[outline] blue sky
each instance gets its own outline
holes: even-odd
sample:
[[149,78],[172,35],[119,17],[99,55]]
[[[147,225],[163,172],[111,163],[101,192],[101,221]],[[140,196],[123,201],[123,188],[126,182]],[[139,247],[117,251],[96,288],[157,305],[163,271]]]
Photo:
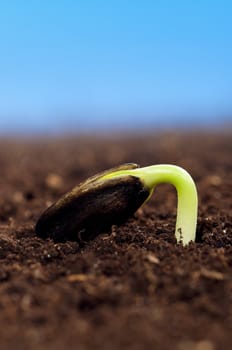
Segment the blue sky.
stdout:
[[162,125],[167,126],[192,123],[194,118],[194,123],[206,124],[229,120],[232,109],[232,23],[231,19],[232,1],[218,0],[184,0],[145,0],[141,1],[131,0],[54,1],[36,0],[0,0],[0,132],[5,130],[22,131],[39,130],[62,130],[62,128],[127,127],[131,125],[134,127]]

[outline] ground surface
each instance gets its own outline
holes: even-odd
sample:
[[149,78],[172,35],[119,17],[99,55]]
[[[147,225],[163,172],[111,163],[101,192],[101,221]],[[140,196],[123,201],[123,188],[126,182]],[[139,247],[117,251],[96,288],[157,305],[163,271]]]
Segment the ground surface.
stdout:
[[[57,349],[144,349],[211,350],[232,348],[232,221],[231,212],[232,168],[231,155],[232,150],[231,133],[227,132],[190,133],[182,134],[170,133],[124,138],[76,137],[53,140],[14,141],[0,140],[0,326],[0,349]],[[185,248],[176,244],[173,236],[175,221],[176,195],[172,187],[165,185],[159,187],[149,202],[121,227],[112,227],[110,234],[102,234],[85,246],[80,248],[77,242],[55,243],[51,240],[43,240],[35,236],[34,225],[41,212],[62,194],[89,176],[97,172],[125,162],[136,162],[142,165],[169,163],[180,165],[190,172],[197,184],[199,195],[199,207],[197,241]]]

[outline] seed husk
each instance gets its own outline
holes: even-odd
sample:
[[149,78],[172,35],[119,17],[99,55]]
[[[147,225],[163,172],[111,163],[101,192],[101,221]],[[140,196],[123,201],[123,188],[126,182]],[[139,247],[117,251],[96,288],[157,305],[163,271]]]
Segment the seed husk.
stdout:
[[148,198],[150,193],[138,177],[127,175],[120,176],[109,179],[102,179],[102,177],[118,170],[124,170],[137,168],[137,164],[125,164],[116,168],[110,169],[94,176],[90,178],[63,196],[43,213],[36,224],[36,233],[43,238],[50,237],[56,241],[74,240],[87,241],[96,237],[99,233],[107,231],[114,224],[119,225],[128,219],[144,202]]

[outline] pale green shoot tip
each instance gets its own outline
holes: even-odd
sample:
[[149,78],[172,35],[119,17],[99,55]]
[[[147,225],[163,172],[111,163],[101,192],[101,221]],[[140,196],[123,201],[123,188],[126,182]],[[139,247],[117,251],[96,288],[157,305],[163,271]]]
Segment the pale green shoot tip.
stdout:
[[142,168],[138,168],[125,170],[119,170],[103,176],[102,179],[113,178],[118,176],[129,175],[134,176],[139,178],[143,184],[149,191],[151,196],[156,186],[161,183],[170,183],[176,188],[177,194],[177,213],[175,233],[176,240],[186,246],[190,241],[195,241],[196,235],[198,200],[197,192],[195,184],[189,173],[182,168],[174,165],[163,164],[159,165],[154,165]]

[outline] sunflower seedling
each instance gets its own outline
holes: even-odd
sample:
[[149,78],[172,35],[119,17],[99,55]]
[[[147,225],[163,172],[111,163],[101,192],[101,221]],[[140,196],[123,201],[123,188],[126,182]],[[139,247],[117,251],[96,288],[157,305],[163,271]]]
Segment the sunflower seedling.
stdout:
[[161,183],[170,183],[177,189],[177,214],[175,234],[177,241],[186,245],[191,241],[195,241],[197,216],[197,207],[198,203],[196,187],[190,175],[183,169],[177,166],[171,165],[154,165],[142,168],[139,168],[137,164],[125,164],[98,174],[88,179],[62,197],[42,214],[36,225],[36,233],[44,238],[48,236],[56,240],[77,239],[87,241],[93,238],[101,232],[105,231],[114,224],[121,224],[131,216],[143,203],[149,199],[157,185]]

